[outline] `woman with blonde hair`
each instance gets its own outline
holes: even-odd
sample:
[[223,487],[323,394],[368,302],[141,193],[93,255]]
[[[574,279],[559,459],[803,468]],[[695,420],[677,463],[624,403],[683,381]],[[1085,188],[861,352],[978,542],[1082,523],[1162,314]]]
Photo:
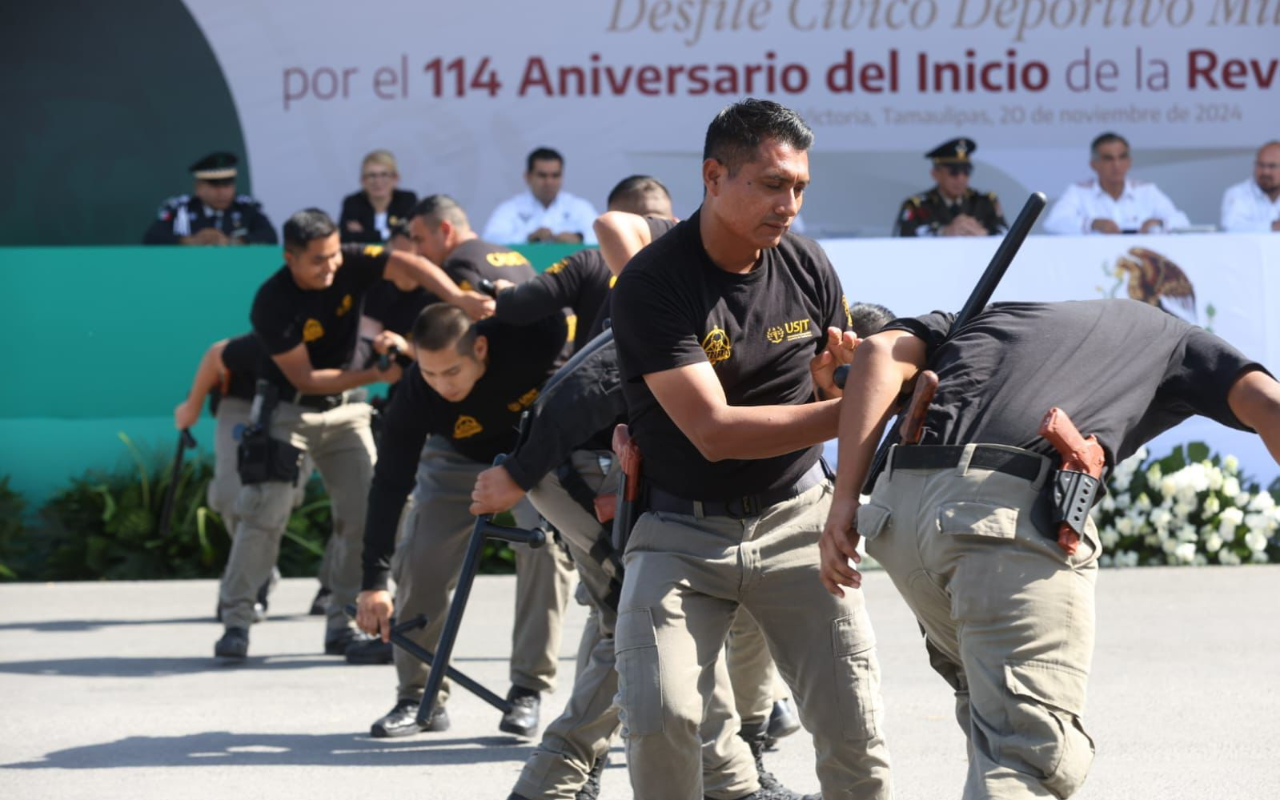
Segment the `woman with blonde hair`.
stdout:
[[407,215],[418,199],[414,192],[397,189],[399,176],[394,155],[386,150],[378,149],[367,154],[362,162],[361,175],[362,190],[344,197],[339,225],[342,241],[378,243],[388,241],[397,225],[407,221]]

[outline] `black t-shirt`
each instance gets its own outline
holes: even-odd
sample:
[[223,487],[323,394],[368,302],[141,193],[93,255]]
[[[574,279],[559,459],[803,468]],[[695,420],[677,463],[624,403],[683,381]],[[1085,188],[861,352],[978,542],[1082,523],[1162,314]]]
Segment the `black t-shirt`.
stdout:
[[316,369],[342,369],[350,365],[357,343],[359,322],[365,296],[371,287],[382,279],[389,253],[382,245],[342,245],[343,261],[330,286],[322,290],[304,290],[295,283],[288,268],[284,266],[261,286],[255,297],[250,315],[254,333],[264,350],[260,375],[275,384],[287,395],[296,391],[271,358],[305,343],[312,367]]
[[396,525],[405,499],[413,486],[420,455],[429,434],[444,435],[462,456],[487,465],[498,455],[515,447],[518,422],[523,411],[534,403],[565,341],[566,327],[563,316],[557,315],[528,326],[511,326],[492,318],[476,323],[480,334],[488,340],[488,365],[467,397],[456,403],[444,400],[426,382],[416,364],[408,367],[384,414],[384,435],[380,440],[368,504],[363,565],[365,590],[385,586],[390,556],[394,548]]
[[223,395],[252,401],[256,391],[257,370],[264,356],[262,347],[252,333],[229,339],[222,352],[221,360],[227,375]]
[[371,288],[366,298],[364,310],[364,315],[381,323],[384,328],[406,337],[410,334],[413,324],[421,312],[427,305],[438,301],[437,297],[419,286],[409,291],[401,291],[392,281],[382,281]]
[[492,281],[505,280],[518,284],[536,278],[536,272],[526,258],[520,253],[507,247],[487,243],[477,238],[469,240],[457,246],[441,266],[463,290],[476,290],[481,278]]
[[566,309],[570,310],[575,319],[573,330],[573,348],[575,352],[589,340],[588,334],[596,325],[596,321],[613,281],[613,276],[598,249],[583,249],[557,262],[531,280],[500,293],[497,299],[496,317],[513,324],[528,324]]
[[1222,339],[1149,305],[1126,299],[1052,303],[1001,303],[988,307],[952,339],[943,343],[955,315],[942,312],[896,320],[884,330],[906,330],[926,342],[928,367],[939,375],[939,389],[929,408],[921,443],[950,445],[974,442],[1012,445],[1056,458],[1054,448],[1038,435],[1039,424],[1052,406],[1064,409],[1082,435],[1096,434],[1112,465],[1132,455],[1141,445],[1196,413],[1231,427],[1248,431],[1227,405],[1228,390],[1242,372],[1262,368]]
[[709,462],[681,432],[650,392],[642,376],[700,362],[711,362],[731,406],[798,405],[814,400],[809,362],[826,344],[826,327],[849,327],[839,279],[822,249],[813,241],[788,232],[778,247],[762,251],[760,262],[747,274],[734,275],[717,268],[705,252],[699,233],[700,211],[637,254],[625,268],[612,295],[613,324],[632,433],[645,457],[645,476],[667,492],[693,500],[723,500],[782,488],[795,482],[819,460],[821,447],[817,445],[774,458]]
[[[606,324],[610,322],[611,314],[611,291],[603,299],[601,308],[596,314],[593,322],[583,339],[584,344],[590,341],[603,332]],[[677,223],[671,219],[660,217],[646,217],[645,220],[648,225],[650,234],[650,244],[674,228]],[[612,289],[616,283],[616,278],[611,275],[608,288]]]

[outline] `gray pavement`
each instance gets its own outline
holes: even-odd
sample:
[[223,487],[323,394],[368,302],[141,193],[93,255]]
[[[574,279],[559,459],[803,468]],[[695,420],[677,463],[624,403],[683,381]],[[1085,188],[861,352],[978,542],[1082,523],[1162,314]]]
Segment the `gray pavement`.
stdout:
[[[391,667],[353,667],[321,653],[322,620],[303,616],[316,585],[311,580],[288,580],[273,595],[271,620],[252,629],[251,659],[241,667],[218,666],[209,654],[221,628],[212,621],[214,581],[0,585],[0,798],[211,798],[421,798],[505,800],[531,744],[497,732],[498,713],[463,691],[450,702],[452,731],[398,740],[369,739],[367,726],[395,701]],[[1145,798],[1280,798],[1280,567],[1104,570],[1099,583],[1099,641],[1086,720],[1100,750],[1082,800]],[[963,739],[954,725],[949,689],[929,671],[914,622],[884,574],[869,573],[865,589],[879,640],[898,800],[957,798],[965,767]],[[478,581],[454,664],[504,694],[514,580],[487,576]],[[816,792],[811,745],[801,733],[783,741],[768,765],[793,788]],[[562,680],[557,695],[544,700],[544,723],[563,706],[573,669],[572,652],[586,614],[574,605],[562,646]],[[604,779],[605,800],[630,798],[620,746]]]

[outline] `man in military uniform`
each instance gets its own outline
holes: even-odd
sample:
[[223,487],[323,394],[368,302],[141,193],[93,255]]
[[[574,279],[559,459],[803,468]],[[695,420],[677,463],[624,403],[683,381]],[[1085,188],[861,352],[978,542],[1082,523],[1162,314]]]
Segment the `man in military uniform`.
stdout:
[[276,244],[278,240],[272,224],[262,212],[260,204],[248,195],[235,195],[237,157],[233,153],[215,152],[194,163],[190,168],[195,181],[194,196],[182,195],[168,199],[159,209],[158,218],[144,234],[143,244],[221,245],[236,244]]
[[[952,336],[954,315],[939,312],[896,320],[857,347],[841,408],[837,488],[820,544],[823,584],[835,596],[861,584],[856,546],[865,537],[867,551],[888,573],[924,630],[930,663],[955,690],[957,720],[968,741],[969,765],[963,799],[1068,798],[1083,784],[1095,747],[1081,720],[1095,636],[1095,584],[1101,547],[1096,529],[1086,515],[1077,548],[1060,546],[1056,518],[1087,499],[1056,501],[1054,473],[1063,462],[1054,446],[1039,435],[1041,421],[1052,407],[1066,411],[1082,435],[1095,435],[1111,467],[1133,454],[1142,444],[1195,414],[1259,435],[1280,463],[1280,386],[1263,368],[1218,337],[1149,305],[1122,299],[1059,303],[1001,303],[990,306]],[[926,414],[921,444],[893,447],[866,505],[858,500],[877,444],[896,400],[927,367],[940,381]]]
[[1000,234],[1007,226],[998,200],[994,192],[983,193],[968,186],[973,167],[970,156],[976,149],[976,142],[967,138],[957,138],[943,144],[926,154],[933,164],[930,174],[936,185],[928,191],[910,197],[901,205],[894,229],[894,236],[978,236]]
[[[703,800],[699,729],[727,636],[740,608],[756,619],[814,741],[823,796],[883,800],[892,796],[875,641],[862,595],[852,592],[835,599],[818,584],[817,540],[831,500],[831,485],[820,463],[821,445],[836,431],[840,393],[831,376],[856,345],[836,271],[817,243],[788,232],[809,181],[808,153],[813,133],[795,112],[771,101],[749,99],[722,109],[707,129],[701,173],[705,194],[701,209],[630,259],[616,286],[611,315],[631,434],[642,453],[646,508],[630,532],[615,638],[620,704],[632,787],[638,800]],[[752,756],[746,742],[737,742],[733,760],[750,771]],[[747,798],[757,790],[753,778],[741,788]]]

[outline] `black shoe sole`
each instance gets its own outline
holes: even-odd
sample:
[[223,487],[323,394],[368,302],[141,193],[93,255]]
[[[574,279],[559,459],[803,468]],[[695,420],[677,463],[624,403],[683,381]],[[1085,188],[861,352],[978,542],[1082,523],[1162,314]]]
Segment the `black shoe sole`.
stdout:
[[504,720],[500,723],[499,728],[500,731],[525,738],[533,738],[539,726],[535,725],[527,728],[510,723]]
[[370,735],[374,738],[403,738],[420,734],[426,732],[426,729],[416,725],[390,730],[383,728],[375,724],[370,730]]

